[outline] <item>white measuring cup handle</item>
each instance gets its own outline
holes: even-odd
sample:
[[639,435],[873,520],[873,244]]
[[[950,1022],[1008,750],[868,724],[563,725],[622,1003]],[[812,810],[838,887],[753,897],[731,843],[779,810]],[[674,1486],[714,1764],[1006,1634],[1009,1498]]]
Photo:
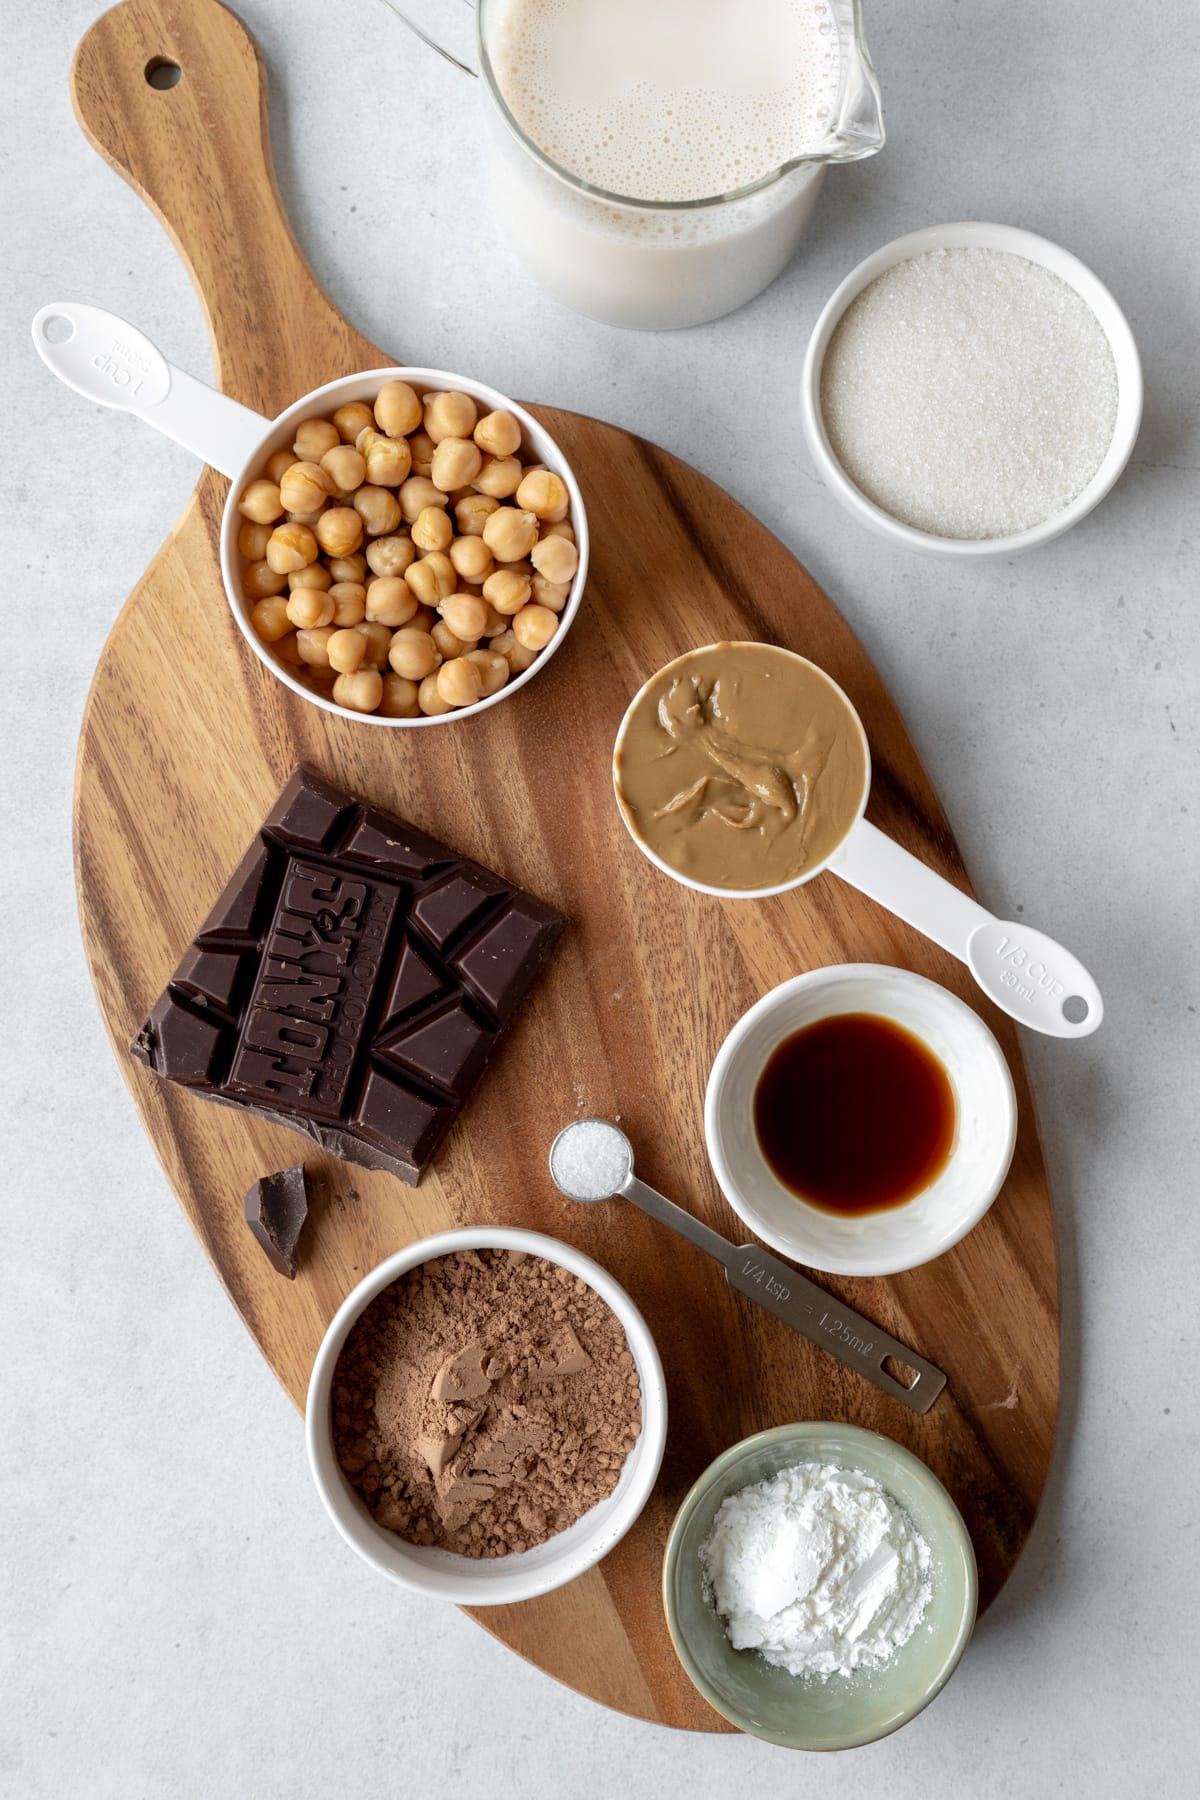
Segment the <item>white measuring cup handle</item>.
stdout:
[[97,307],[74,301],[42,306],[32,324],[34,346],[46,366],[73,390],[96,403],[137,415],[231,479],[243,469],[264,436],[270,421],[170,364],[143,333],[125,321]]
[[1103,1003],[1097,984],[1075,956],[1046,935],[1023,924],[1002,921],[865,820],[858,823],[827,864],[830,870],[966,962],[982,990],[1008,1015],[1033,1029],[1058,1038],[1078,1038],[1092,1033],[1103,1020]]

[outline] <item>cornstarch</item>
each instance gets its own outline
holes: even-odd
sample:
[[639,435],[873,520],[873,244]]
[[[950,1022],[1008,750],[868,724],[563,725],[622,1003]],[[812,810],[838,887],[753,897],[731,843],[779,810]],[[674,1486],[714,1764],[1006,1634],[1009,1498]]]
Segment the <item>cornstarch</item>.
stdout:
[[700,1554],[709,1587],[733,1648],[758,1651],[768,1662],[798,1676],[843,1676],[884,1665],[920,1625],[932,1592],[930,1548],[903,1509],[876,1480],[863,1472],[810,1462],[787,1468],[724,1499]]

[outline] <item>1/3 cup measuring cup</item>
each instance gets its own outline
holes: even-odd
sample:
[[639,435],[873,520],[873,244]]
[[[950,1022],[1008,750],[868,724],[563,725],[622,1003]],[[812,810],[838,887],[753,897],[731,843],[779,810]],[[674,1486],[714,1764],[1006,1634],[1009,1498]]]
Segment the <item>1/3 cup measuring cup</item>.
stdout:
[[[421,0],[385,0],[392,10],[430,46],[478,83],[488,127],[494,208],[514,248],[536,280],[557,300],[604,323],[642,329],[672,329],[716,319],[750,300],[778,276],[800,244],[829,164],[859,160],[877,152],[885,142],[879,92],[863,34],[861,0],[809,0],[826,41],[836,53],[836,71],[819,137],[747,184],[695,199],[665,200],[633,196],[594,183],[546,152],[521,122],[506,90],[504,46],[516,12],[528,11],[534,0],[477,0],[473,44],[454,54],[443,37],[454,24],[454,8]],[[690,16],[682,0],[639,0],[637,18],[667,51],[713,24]],[[719,0],[736,15],[736,29],[744,35],[768,29],[769,0]],[[604,49],[620,56],[621,22],[609,11],[601,20]],[[633,44],[622,70],[633,93],[640,77]]]
[[[538,420],[498,391],[465,377],[443,371],[406,366],[351,373],[304,395],[272,421],[173,366],[139,329],[116,316],[86,303],[67,301],[41,307],[32,322],[33,343],[42,361],[64,384],[96,404],[131,413],[151,425],[232,480],[219,531],[221,569],[229,605],[246,642],[264,665],[297,695],[330,714],[386,729],[419,729],[462,720],[504,701],[535,679],[565,638],[580,608],[587,577],[589,534],[583,496],[563,453]],[[245,561],[238,549],[240,495],[274,452],[290,448],[301,420],[326,415],[351,402],[373,402],[386,381],[409,381],[419,392],[457,390],[470,394],[482,411],[511,411],[520,423],[524,440],[545,466],[561,476],[568,492],[579,561],[556,633],[530,666],[488,696],[452,711],[399,718],[376,712],[350,712],[325,694],[303,684],[254,629],[251,600],[243,589]]]
[[[680,884],[725,900],[761,899],[792,891],[828,870],[866,894],[966,963],[980,988],[1008,1015],[1043,1034],[1061,1038],[1082,1038],[1098,1028],[1104,1013],[1099,987],[1078,959],[1048,936],[1024,924],[1000,920],[864,818],[871,778],[869,746],[860,718],[846,695],[820,667],[791,651],[772,646],[770,655],[789,659],[833,691],[844,708],[846,727],[861,736],[863,778],[856,808],[831,852],[786,881],[754,888],[713,886],[691,878],[654,851],[642,836],[621,783],[621,759],[630,723],[651,690],[694,657],[723,649],[716,645],[686,653],[655,673],[631,700],[618,731],[613,754],[613,779],[618,808],[634,842],[651,863]],[[732,644],[723,648],[761,650],[762,646]]]

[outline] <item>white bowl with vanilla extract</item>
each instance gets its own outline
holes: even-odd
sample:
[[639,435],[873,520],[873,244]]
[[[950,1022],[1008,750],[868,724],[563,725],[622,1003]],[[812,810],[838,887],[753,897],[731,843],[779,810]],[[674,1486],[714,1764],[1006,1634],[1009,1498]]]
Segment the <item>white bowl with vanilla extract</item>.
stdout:
[[[815,970],[783,984],[760,999],[737,1023],[717,1053],[705,1096],[705,1133],[709,1157],[722,1191],[739,1218],[766,1244],[797,1262],[834,1275],[869,1276],[897,1273],[930,1261],[960,1241],[983,1217],[1002,1188],[1015,1150],[1017,1111],[1012,1079],[998,1042],[983,1021],[959,997],[924,977],[887,965],[849,964]],[[763,1108],[764,1084],[781,1049],[830,1021],[846,1024],[859,1019],[873,1021],[927,1059],[943,1077],[953,1104],[945,1139],[909,1194],[882,1179],[877,1204],[865,1190],[855,1206],[842,1206],[815,1184],[809,1195],[780,1175],[778,1156],[763,1143],[769,1115]],[[852,1161],[873,1129],[871,1094],[846,1092],[838,1114],[846,1137],[845,1162]],[[886,1171],[890,1151],[887,1142],[871,1143],[876,1168]],[[804,1093],[795,1095],[798,1128],[802,1125]],[[896,1142],[897,1161],[908,1152]]]

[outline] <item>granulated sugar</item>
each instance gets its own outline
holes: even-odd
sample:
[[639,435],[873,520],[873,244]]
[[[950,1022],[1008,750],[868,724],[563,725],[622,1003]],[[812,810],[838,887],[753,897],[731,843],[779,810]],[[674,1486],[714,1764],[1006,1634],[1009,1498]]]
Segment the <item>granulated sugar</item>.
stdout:
[[831,339],[822,368],[821,407],[831,449],[851,480],[884,511],[909,526],[943,537],[976,540],[1006,536],[1039,524],[1067,506],[1094,476],[1112,440],[1117,408],[1117,371],[1105,333],[1088,304],[1058,276],[1027,259],[1007,252],[972,247],[936,251],[901,262],[877,278],[849,307]]

